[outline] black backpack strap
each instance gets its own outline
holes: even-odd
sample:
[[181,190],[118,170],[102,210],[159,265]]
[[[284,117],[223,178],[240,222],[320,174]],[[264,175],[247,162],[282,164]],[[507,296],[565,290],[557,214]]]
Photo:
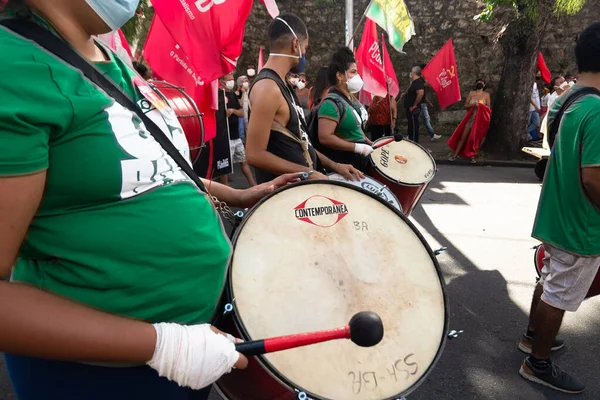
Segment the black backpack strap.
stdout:
[[118,103],[136,114],[142,121],[154,138],[177,164],[203,192],[208,193],[207,189],[198,175],[194,172],[192,167],[162,130],[148,117],[144,113],[130,97],[118,86],[93,65],[85,59],[60,38],[32,21],[20,19],[8,19],[0,21],[1,24],[24,38],[36,43],[41,47],[83,73],[84,76],[103,90]]
[[552,149],[556,139],[560,125],[560,123],[563,117],[565,112],[576,102],[580,99],[586,96],[591,95],[595,95],[600,96],[600,91],[594,88],[588,87],[576,91],[575,93],[567,97],[567,98],[560,108],[557,114],[551,123],[548,135],[548,143],[550,148]]
[[346,103],[342,96],[340,96],[335,93],[330,93],[321,101],[320,106],[327,100],[328,100],[332,101],[338,110],[340,117],[338,125],[344,119],[346,112],[346,108],[344,103]]

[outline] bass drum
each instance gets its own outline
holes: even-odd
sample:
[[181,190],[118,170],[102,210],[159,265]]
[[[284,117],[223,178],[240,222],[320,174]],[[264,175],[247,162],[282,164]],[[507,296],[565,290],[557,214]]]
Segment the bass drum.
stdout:
[[[541,244],[535,247],[534,259],[534,263],[536,271],[538,278],[541,276],[541,272],[544,266],[544,259],[546,254],[544,249],[543,244]],[[586,296],[588,298],[596,296],[600,294],[600,271],[596,276]]]
[[[405,139],[399,142],[392,142],[374,150],[369,157],[370,161],[367,170],[368,174],[391,189],[400,202],[405,215],[410,215],[436,173],[436,164],[430,153],[420,145],[410,140]],[[385,137],[373,142],[375,147],[382,142],[389,141],[390,137]]]
[[199,110],[195,102],[183,89],[165,81],[151,81],[147,82],[169,105],[172,108],[180,123],[187,139],[190,151],[190,157],[193,165],[198,159],[204,143],[204,128],[202,114]]
[[440,355],[446,339],[447,315],[443,281],[436,258],[422,236],[403,214],[376,195],[343,182],[306,181],[287,186],[266,197],[247,215],[235,235],[233,254],[229,269],[228,288],[231,312],[219,326],[247,341],[296,333],[324,330],[346,325],[354,314],[361,311],[374,311],[382,318],[385,331],[383,339],[376,347],[362,348],[347,340],[337,340],[251,358],[247,370],[235,370],[221,378],[216,385],[221,394],[228,400],[284,400],[301,399],[370,400],[397,399],[410,393],[426,379]]

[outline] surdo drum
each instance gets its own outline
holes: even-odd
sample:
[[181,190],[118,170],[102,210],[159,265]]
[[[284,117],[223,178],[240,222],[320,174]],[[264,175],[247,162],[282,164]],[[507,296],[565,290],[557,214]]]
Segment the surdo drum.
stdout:
[[391,190],[385,185],[366,175],[365,178],[358,181],[350,181],[346,180],[343,176],[336,173],[332,173],[328,175],[330,180],[345,182],[373,193],[380,197],[394,207],[402,212],[403,212],[399,202],[397,198]]
[[[541,276],[541,272],[544,266],[544,260],[546,253],[543,244],[541,244],[535,247],[534,264],[536,268],[536,272],[539,278]],[[600,271],[596,276],[586,296],[586,298],[594,297],[600,294]]]
[[250,211],[236,232],[228,279],[228,297],[232,303],[224,307],[231,312],[223,317],[219,327],[247,341],[296,333],[317,331],[345,325],[356,312],[373,311],[382,318],[385,334],[378,345],[368,348],[359,347],[348,340],[337,340],[251,358],[247,370],[234,370],[217,381],[217,388],[224,397],[231,400],[281,400],[302,399],[371,400],[396,399],[411,392],[424,380],[441,354],[447,330],[446,303],[443,282],[437,262],[425,240],[402,213],[376,195],[343,182],[306,181],[287,186],[269,195]]
[[204,143],[204,127],[202,118],[202,114],[199,110],[195,102],[183,89],[165,81],[148,81],[149,85],[166,101],[173,110],[181,125],[188,142],[192,164],[194,164],[200,156],[201,148]]
[[[418,203],[422,195],[435,175],[436,171],[436,164],[430,153],[417,143],[405,139],[399,142],[392,142],[375,150],[371,153],[367,172],[376,180],[388,186],[398,199],[405,214],[409,216]],[[385,137],[374,142],[374,146],[391,138]]]

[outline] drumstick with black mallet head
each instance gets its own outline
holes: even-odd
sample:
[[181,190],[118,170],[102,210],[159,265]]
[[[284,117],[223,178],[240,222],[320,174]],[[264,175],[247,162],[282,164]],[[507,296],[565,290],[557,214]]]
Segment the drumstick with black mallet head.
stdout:
[[393,142],[399,142],[403,140],[402,136],[400,134],[396,133],[393,138],[391,138],[380,143],[372,145],[373,149],[377,149],[387,145]]
[[246,356],[253,356],[285,350],[338,339],[349,339],[360,347],[371,347],[376,345],[382,340],[384,332],[383,324],[380,317],[375,312],[361,312],[354,315],[346,326],[330,330],[288,335],[240,343],[236,344],[236,350]]

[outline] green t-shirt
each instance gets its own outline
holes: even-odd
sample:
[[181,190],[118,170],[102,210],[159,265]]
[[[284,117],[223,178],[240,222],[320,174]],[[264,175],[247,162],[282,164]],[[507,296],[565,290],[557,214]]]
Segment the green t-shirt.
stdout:
[[[591,95],[583,97],[570,107],[561,120],[559,131],[548,164],[533,230],[533,237],[549,243],[568,252],[579,255],[592,256],[600,255],[600,210],[595,207],[585,192],[581,182],[581,167],[600,166],[600,97]],[[555,117],[567,96],[558,99],[550,112],[548,121],[549,125]],[[574,92],[582,88],[576,86],[571,90]]]
[[[320,106],[318,117],[321,118],[326,118],[335,121],[338,125],[335,133],[342,138],[352,142],[365,141],[365,136],[362,127],[362,122],[366,115],[361,116],[354,107],[350,106],[346,101],[341,101],[345,108],[345,113],[341,122],[338,108],[333,100],[325,98]],[[361,105],[357,103],[355,108],[363,109]]]
[[[213,206],[154,139],[136,115],[108,97],[78,72],[29,42],[0,27],[0,77],[0,176],[14,176],[47,170],[47,181],[42,203],[31,224],[14,272],[14,278],[100,309],[153,322],[160,321],[195,323],[207,321],[213,313],[222,290],[231,246]],[[189,158],[186,139],[176,118],[164,116],[141,97],[132,83],[133,71],[124,63],[111,55],[112,61],[96,64],[100,69],[132,96],[145,111],[170,137],[183,154]]]

